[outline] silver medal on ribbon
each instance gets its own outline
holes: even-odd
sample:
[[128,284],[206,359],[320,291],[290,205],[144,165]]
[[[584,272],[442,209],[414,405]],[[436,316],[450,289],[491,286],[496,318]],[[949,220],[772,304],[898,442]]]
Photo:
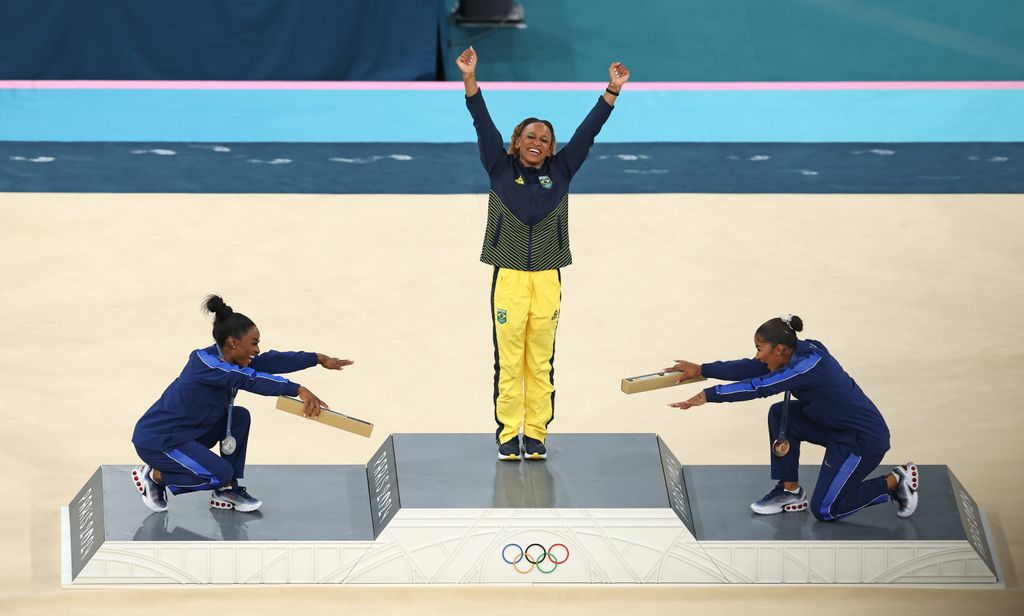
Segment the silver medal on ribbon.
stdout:
[[237,442],[231,433],[233,407],[233,403],[235,396],[235,391],[233,391],[229,403],[227,417],[226,434],[220,443],[220,450],[221,454],[226,456],[234,453],[237,447]]
[[220,451],[222,455],[230,455],[235,452],[237,446],[237,442],[235,438],[229,434],[220,442]]

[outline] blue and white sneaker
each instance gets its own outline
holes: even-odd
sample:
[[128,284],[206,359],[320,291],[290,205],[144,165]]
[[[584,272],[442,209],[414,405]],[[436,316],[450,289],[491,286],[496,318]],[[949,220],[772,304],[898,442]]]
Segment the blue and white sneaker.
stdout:
[[918,505],[919,473],[915,463],[909,462],[903,465],[894,467],[893,473],[897,478],[898,482],[891,498],[897,502],[897,516],[903,518],[910,517],[915,511]]
[[239,486],[236,480],[228,489],[222,490],[214,490],[211,495],[210,506],[219,509],[234,509],[240,512],[252,512],[258,510],[262,505],[262,501],[248,494],[245,487]]
[[520,460],[522,452],[519,436],[517,434],[516,436],[501,444],[498,451],[498,459],[508,461],[516,461]]
[[544,443],[538,439],[523,435],[523,444],[526,460],[542,460],[546,459],[546,448]]
[[786,490],[782,482],[778,482],[774,489],[759,500],[751,504],[751,508],[755,513],[763,515],[771,515],[786,512],[802,511],[808,509],[808,502],[805,491],[802,486],[795,493]]
[[132,481],[136,488],[141,493],[143,503],[150,509],[155,512],[162,512],[168,509],[166,497],[166,488],[151,478],[152,468],[148,465],[132,469],[131,474]]

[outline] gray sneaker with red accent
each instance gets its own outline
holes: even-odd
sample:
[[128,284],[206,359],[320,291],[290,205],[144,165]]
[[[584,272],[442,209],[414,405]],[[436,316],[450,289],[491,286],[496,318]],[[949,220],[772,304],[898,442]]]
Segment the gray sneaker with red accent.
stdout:
[[802,511],[808,509],[808,503],[805,490],[801,486],[796,493],[785,490],[783,482],[778,482],[774,489],[759,500],[749,505],[756,514],[771,515],[786,512]]
[[212,492],[210,500],[210,506],[219,509],[234,509],[240,512],[252,512],[257,510],[262,506],[262,501],[248,494],[246,488],[238,485],[236,481],[229,488],[222,490],[216,490]]

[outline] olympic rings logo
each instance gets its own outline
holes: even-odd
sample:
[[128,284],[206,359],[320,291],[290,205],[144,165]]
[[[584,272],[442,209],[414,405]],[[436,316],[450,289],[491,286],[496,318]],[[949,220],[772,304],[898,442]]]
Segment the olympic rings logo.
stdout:
[[[569,548],[563,544],[557,542],[546,549],[542,544],[536,543],[528,545],[525,549],[516,543],[510,543],[504,546],[501,554],[504,561],[512,566],[517,573],[528,574],[535,569],[544,574],[549,574],[555,571],[558,566],[566,562],[569,558]],[[552,567],[546,569],[541,566],[545,561],[550,562]],[[529,568],[521,568],[520,563],[525,560],[529,564]],[[564,551],[564,555],[559,554],[560,559],[556,558],[555,550],[560,547],[559,553]],[[510,554],[510,548],[514,548]]]

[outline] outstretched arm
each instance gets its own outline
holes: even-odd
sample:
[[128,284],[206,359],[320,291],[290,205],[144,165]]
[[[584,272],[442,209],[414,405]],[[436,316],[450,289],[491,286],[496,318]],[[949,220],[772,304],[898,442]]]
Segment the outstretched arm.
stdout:
[[277,374],[263,372],[251,367],[243,368],[226,361],[203,348],[194,352],[189,364],[189,376],[197,382],[211,386],[241,389],[262,395],[296,395],[300,386]]
[[471,114],[476,131],[482,164],[489,175],[495,174],[499,168],[500,163],[507,159],[501,136],[489,114],[476,81],[475,74],[478,58],[474,49],[470,47],[457,58],[457,65],[462,73],[466,96],[466,104]]
[[272,350],[257,354],[248,367],[258,371],[276,374],[290,373],[309,368],[318,364],[326,369],[339,370],[354,363],[352,360],[335,358],[321,353],[309,352],[282,352]]
[[763,375],[728,384],[711,387],[703,391],[708,402],[732,402],[766,397],[812,384],[816,379],[814,368],[818,366],[822,358],[818,353],[812,353],[796,362],[788,364],[777,370]]
[[318,363],[318,357],[316,353],[302,352],[284,352],[269,350],[255,356],[249,365],[253,370],[275,374],[291,373],[311,367]]
[[737,381],[749,379],[767,374],[770,372],[766,364],[757,359],[740,359],[729,361],[719,361],[708,363],[698,364],[683,360],[677,360],[673,366],[667,367],[664,371],[680,372],[680,382],[701,376],[714,379],[730,381]]
[[728,361],[719,361],[701,364],[701,374],[709,378],[728,381],[740,381],[768,374],[770,371],[765,363],[756,359],[740,359]]
[[609,67],[609,84],[607,89],[595,106],[579,126],[571,139],[555,158],[569,178],[573,177],[586,159],[597,135],[610,115],[613,105],[619,94],[623,85],[628,81],[630,74],[629,69],[619,62],[613,62]]

